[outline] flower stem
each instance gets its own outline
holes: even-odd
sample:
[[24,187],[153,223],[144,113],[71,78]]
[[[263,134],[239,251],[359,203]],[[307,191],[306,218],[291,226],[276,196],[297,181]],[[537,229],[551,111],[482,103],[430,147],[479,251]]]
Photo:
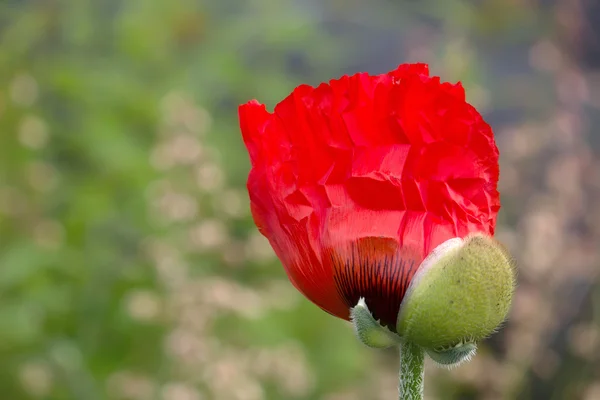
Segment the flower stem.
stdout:
[[400,347],[400,363],[399,386],[399,400],[423,400],[424,376],[424,351],[419,345],[404,341]]

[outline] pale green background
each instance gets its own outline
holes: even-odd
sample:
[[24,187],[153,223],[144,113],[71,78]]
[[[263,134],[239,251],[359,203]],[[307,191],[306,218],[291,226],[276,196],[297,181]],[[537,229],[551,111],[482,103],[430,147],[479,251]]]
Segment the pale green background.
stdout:
[[406,61],[426,61],[444,80],[465,82],[469,100],[481,110],[496,132],[502,156],[501,188],[503,205],[498,233],[520,263],[519,286],[510,323],[483,346],[473,362],[450,372],[428,367],[426,387],[428,399],[600,399],[598,252],[600,234],[599,93],[598,56],[593,59],[594,10],[580,11],[580,0],[545,1],[255,0],[2,0],[0,8],[0,399],[96,400],[105,399],[224,400],[395,400],[397,354],[361,348],[347,324],[322,312],[295,292],[270,249],[251,223],[244,185],[249,164],[237,127],[237,105],[255,97],[272,107],[299,83],[313,84],[355,71],[384,72]]

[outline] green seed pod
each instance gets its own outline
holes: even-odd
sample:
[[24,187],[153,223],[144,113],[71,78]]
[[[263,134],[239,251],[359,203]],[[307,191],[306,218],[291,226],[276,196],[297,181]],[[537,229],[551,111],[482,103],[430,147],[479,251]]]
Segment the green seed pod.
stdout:
[[436,248],[424,261],[413,279],[401,305],[397,323],[397,332],[406,340],[423,347],[434,360],[445,365],[455,364],[469,358],[474,354],[477,342],[493,333],[504,320],[509,311],[515,286],[515,271],[511,258],[504,248],[495,239],[477,233],[464,239],[457,238],[449,240]]

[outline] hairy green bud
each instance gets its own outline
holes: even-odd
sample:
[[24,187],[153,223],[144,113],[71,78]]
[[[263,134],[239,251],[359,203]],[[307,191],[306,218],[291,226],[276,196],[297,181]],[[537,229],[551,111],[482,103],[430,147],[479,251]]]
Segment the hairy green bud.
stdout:
[[464,239],[457,238],[451,239],[436,248],[424,261],[413,279],[401,305],[397,323],[397,331],[402,338],[425,348],[433,360],[444,365],[456,364],[469,358],[475,353],[477,342],[493,333],[505,319],[510,309],[515,285],[515,272],[511,258],[503,247],[493,238],[477,233]]

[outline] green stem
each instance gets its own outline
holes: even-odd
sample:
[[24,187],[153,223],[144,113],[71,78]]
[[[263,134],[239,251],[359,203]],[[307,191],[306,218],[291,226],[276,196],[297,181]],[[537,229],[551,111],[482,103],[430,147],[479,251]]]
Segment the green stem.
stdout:
[[424,358],[425,354],[423,349],[419,346],[408,342],[403,342],[400,347],[400,363],[399,386],[399,400],[423,400],[424,376]]

